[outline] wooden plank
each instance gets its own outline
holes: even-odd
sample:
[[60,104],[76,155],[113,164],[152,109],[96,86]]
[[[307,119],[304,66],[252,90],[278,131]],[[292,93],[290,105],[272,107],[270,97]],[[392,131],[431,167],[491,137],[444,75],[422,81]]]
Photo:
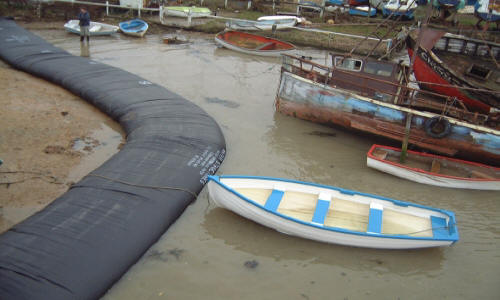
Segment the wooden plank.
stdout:
[[286,191],[280,205],[277,211],[278,212],[284,215],[292,217],[305,222],[311,222],[315,209],[318,197],[317,194],[298,192],[290,191]]
[[475,170],[473,170],[472,172],[471,170],[470,177],[473,178],[490,179],[494,180],[497,179],[497,180],[499,179],[494,177],[479,171]]
[[434,159],[432,162],[432,163],[430,171],[432,173],[439,173],[440,171],[441,164],[440,163],[438,160]]
[[382,229],[382,234],[387,234],[408,235],[422,237],[432,237],[432,228],[431,221],[429,217],[420,217],[407,213],[386,208],[384,209],[384,213]]
[[342,228],[356,231],[361,232],[365,232],[368,224],[369,205],[341,199],[333,198],[331,206],[324,223],[325,226]]
[[388,152],[384,150],[378,148],[376,149],[372,152],[372,154],[373,156],[379,159],[384,160],[385,160],[388,154]]
[[248,188],[235,188],[235,191],[249,199],[263,206],[264,206],[272,191],[271,189]]

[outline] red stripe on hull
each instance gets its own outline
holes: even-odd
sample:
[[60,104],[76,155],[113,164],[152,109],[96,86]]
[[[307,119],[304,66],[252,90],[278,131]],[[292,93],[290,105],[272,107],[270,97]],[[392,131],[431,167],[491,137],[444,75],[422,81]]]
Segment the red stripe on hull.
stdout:
[[[490,109],[490,106],[478,100],[473,99],[462,93],[459,89],[450,87],[433,85],[426,85],[425,88],[440,94],[458,98],[460,100],[468,107],[473,110],[485,113],[489,113]],[[439,84],[450,85],[450,83],[444,79],[437,73],[423,60],[417,55],[413,65],[414,75],[418,81],[435,83]],[[412,57],[413,53],[413,49],[408,49],[409,56]]]

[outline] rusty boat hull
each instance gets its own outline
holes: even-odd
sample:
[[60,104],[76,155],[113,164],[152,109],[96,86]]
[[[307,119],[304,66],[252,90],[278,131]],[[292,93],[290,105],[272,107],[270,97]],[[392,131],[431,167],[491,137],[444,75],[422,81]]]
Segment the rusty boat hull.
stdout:
[[[319,83],[282,69],[279,87],[276,98],[276,110],[281,113],[317,123],[339,126],[349,129],[355,130],[398,141],[403,141],[405,134],[405,124],[409,114],[412,116],[409,137],[409,143],[424,149],[451,156],[456,156],[495,165],[500,164],[500,131],[483,126],[472,124],[449,117],[443,117],[438,114],[414,109],[380,101],[357,94],[351,91],[332,86]],[[429,136],[425,123],[434,118],[445,118],[449,127],[447,135],[442,137]]]

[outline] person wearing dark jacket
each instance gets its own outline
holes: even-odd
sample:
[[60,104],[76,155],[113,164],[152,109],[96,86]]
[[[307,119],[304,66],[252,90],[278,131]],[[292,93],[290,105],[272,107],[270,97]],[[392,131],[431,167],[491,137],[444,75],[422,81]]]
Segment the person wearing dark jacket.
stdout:
[[89,12],[84,8],[82,7],[79,14],[78,15],[80,30],[80,40],[83,44],[84,40],[85,36],[87,40],[87,43],[89,43],[89,34],[90,16]]

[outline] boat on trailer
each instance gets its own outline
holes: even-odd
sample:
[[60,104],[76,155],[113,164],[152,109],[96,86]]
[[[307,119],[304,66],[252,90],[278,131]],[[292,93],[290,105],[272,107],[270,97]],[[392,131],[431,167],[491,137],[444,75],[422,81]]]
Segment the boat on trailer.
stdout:
[[393,175],[401,178],[425,184],[451,188],[455,188],[485,190],[500,190],[500,168],[490,166],[473,162],[467,161],[426,153],[408,150],[403,163],[401,160],[401,149],[382,145],[373,145],[367,154],[367,166]]
[[408,140],[410,144],[438,153],[497,166],[500,162],[500,134],[497,115],[486,115],[470,112],[458,106],[452,106],[457,101],[429,92],[416,89],[409,86],[407,67],[397,63],[331,53],[331,65],[322,65],[296,56],[284,55],[279,84],[275,103],[276,111],[305,120],[328,125],[341,126],[345,128],[364,132],[402,142],[408,129]]
[[222,47],[243,53],[264,56],[279,56],[285,53],[289,53],[295,50],[295,46],[289,43],[275,39],[249,33],[229,30],[231,31],[225,31],[218,33],[215,37],[215,42]]
[[[500,44],[489,41],[479,40],[427,28],[421,35],[422,39],[418,48],[413,67],[415,76],[420,88],[459,99],[471,110],[486,113],[495,110],[500,111],[500,70],[496,64],[500,57]],[[416,44],[418,31],[409,33],[406,40],[409,56],[412,57]]]
[[218,205],[255,222],[283,233],[322,242],[351,246],[385,249],[406,249],[448,246],[460,240],[453,212],[364,193],[328,186],[278,178],[223,175],[225,176],[209,176],[208,186],[210,198]]
[[[89,35],[91,36],[110,35],[118,31],[119,27],[113,25],[91,21],[89,27]],[[80,34],[80,31],[79,20],[71,20],[64,24],[64,26],[65,30],[72,33],[79,34]]]
[[143,37],[147,31],[149,26],[148,23],[140,19],[133,19],[135,20],[131,20],[119,23],[119,27],[122,32],[127,35],[138,37]]

